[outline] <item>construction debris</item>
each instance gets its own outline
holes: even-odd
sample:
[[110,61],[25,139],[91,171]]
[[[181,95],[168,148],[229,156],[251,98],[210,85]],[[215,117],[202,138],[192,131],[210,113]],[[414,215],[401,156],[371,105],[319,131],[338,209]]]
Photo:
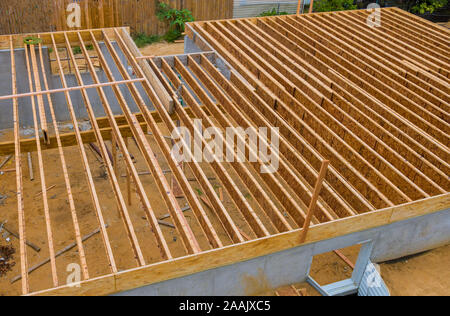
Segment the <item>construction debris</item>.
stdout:
[[[144,171],[146,172],[139,172],[138,175],[141,176],[147,175],[151,175],[152,173],[148,171]],[[163,170],[163,174],[168,174],[172,172],[171,170]],[[121,176],[122,178],[126,178],[127,176],[126,174],[122,174]]]
[[15,253],[15,248],[11,246],[0,246],[0,277],[2,277],[8,273],[15,266],[15,262],[13,260],[13,256]]
[[32,157],[30,152],[28,152],[27,155],[27,159],[28,163],[29,173],[30,181],[34,181],[34,174],[32,162]]
[[[55,258],[56,258],[60,256],[69,251],[77,246],[77,242],[74,242],[59,251],[55,254]],[[50,262],[50,258],[47,258],[47,259],[35,265],[28,270],[28,274],[29,274],[33,272]],[[100,233],[100,227],[89,234],[85,236],[82,238],[82,242],[86,241],[97,234]],[[22,279],[22,275],[19,275],[10,280],[11,284],[17,282],[17,281]],[[105,225],[105,228],[108,228],[108,225]]]
[[343,254],[338,250],[334,250],[334,253],[339,257],[350,267],[354,270],[355,269],[355,265]]
[[4,175],[6,173],[11,173],[16,171],[16,169],[7,169],[3,170],[0,170],[0,175]]
[[6,165],[10,160],[13,156],[14,155],[11,155],[7,156],[5,160],[1,163],[0,164],[0,169]]
[[1,195],[0,193],[0,205],[3,205],[5,200],[9,197],[6,195]]
[[158,220],[158,223],[161,225],[169,227],[175,229],[175,226],[172,224],[168,223],[164,221]]
[[[14,237],[19,240],[20,238],[19,234],[7,226],[6,224],[7,220],[0,225],[0,234],[3,230],[5,231]],[[34,251],[39,252],[40,252],[41,249],[37,246],[31,242],[25,240],[26,245],[33,249]]]
[[[168,218],[172,216],[168,213],[168,214],[165,215],[159,218],[159,220],[163,220]],[[191,209],[189,206],[187,206],[183,208],[182,211],[183,212],[185,212]]]
[[[53,185],[49,187],[46,189],[46,193],[47,192],[56,187],[56,185]],[[42,195],[43,192],[41,191],[34,196],[37,197],[41,195]]]

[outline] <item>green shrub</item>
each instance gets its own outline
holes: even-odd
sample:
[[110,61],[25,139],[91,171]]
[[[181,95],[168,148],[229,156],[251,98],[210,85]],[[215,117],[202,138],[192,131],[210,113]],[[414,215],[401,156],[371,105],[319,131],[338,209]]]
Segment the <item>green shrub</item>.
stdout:
[[314,12],[323,12],[336,11],[353,10],[357,9],[357,5],[354,4],[355,0],[319,0],[314,2],[314,9],[313,7]]
[[168,42],[173,42],[180,38],[181,34],[179,31],[175,30],[168,30],[164,36],[164,39]]
[[152,44],[161,40],[161,37],[157,35],[147,35],[143,33],[138,33],[133,36],[133,38],[137,47],[141,48],[146,46],[150,44]]
[[185,23],[194,21],[194,16],[193,18],[192,12],[186,9],[180,10],[171,8],[168,4],[160,2],[158,4],[157,16],[159,20],[164,21],[169,23],[169,29],[166,33],[165,38],[168,42],[172,42],[178,39],[182,34],[185,30]]
[[72,49],[74,55],[77,55],[82,53],[81,47],[79,46],[74,46]]
[[421,1],[415,0],[417,1],[409,1],[411,6],[410,11],[414,13],[424,14],[428,12],[428,13],[432,13],[437,9],[444,7],[449,2],[446,0],[419,0]]
[[278,12],[278,10],[274,8],[273,9],[266,11],[262,12],[259,16],[261,17],[272,16],[284,15],[288,15],[289,13],[284,11]]

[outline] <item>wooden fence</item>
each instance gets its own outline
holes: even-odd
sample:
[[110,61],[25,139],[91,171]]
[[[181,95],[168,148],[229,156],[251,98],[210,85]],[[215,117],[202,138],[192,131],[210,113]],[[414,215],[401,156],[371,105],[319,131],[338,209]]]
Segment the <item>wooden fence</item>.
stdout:
[[[75,3],[80,4],[81,14],[81,29],[121,26],[129,26],[133,32],[152,34],[163,34],[167,28],[167,24],[159,21],[156,16],[157,0],[13,0],[0,0],[0,34],[8,34],[42,32],[68,30],[75,29],[68,27],[67,18],[72,12],[67,12],[68,4]],[[186,8],[192,11],[196,21],[230,18],[233,16],[233,0],[161,0],[175,8],[182,9]]]

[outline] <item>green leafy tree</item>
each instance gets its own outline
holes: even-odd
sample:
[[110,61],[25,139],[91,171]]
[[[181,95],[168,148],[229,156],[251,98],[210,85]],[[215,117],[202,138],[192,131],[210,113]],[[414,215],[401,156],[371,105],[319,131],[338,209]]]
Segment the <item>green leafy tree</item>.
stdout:
[[258,16],[262,17],[271,16],[288,15],[289,13],[284,11],[278,12],[274,7],[273,9],[266,11],[263,12]]
[[314,12],[322,12],[337,11],[352,10],[357,9],[357,5],[355,3],[354,5],[354,0],[316,0],[314,3],[314,9],[313,7]]
[[423,14],[428,13],[432,13],[437,9],[444,7],[448,2],[448,0],[410,0],[405,2],[407,6],[406,9],[411,12],[414,13]]
[[186,9],[180,10],[171,8],[168,4],[159,1],[158,5],[157,16],[159,20],[169,22],[170,27],[165,36],[167,41],[172,42],[179,38],[185,30],[185,23],[194,21],[194,16],[193,18],[192,12]]

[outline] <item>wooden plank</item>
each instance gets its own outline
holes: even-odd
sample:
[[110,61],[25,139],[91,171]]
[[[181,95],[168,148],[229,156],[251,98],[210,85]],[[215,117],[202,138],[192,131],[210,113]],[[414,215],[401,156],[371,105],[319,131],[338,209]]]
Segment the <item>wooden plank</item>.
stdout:
[[[18,215],[19,238],[20,250],[20,261],[22,280],[22,294],[27,295],[29,292],[29,286],[28,265],[26,246],[25,224],[24,207],[24,200],[23,183],[22,172],[20,138],[20,120],[18,106],[18,100],[14,97],[13,102],[14,132],[15,164],[16,174],[17,203]],[[11,36],[9,40],[11,60],[11,71],[12,91],[13,95],[17,93],[17,79],[13,39]]]
[[323,161],[317,182],[313,192],[313,196],[312,196],[307,215],[301,234],[300,239],[300,243],[303,243],[306,239],[308,233],[312,218],[314,216],[315,210],[317,206],[317,202],[320,192],[322,188],[324,179],[328,170],[329,165],[330,161]]
[[[40,122],[41,130],[43,134],[44,142],[47,143],[49,142],[48,136],[47,119],[45,113],[45,108],[43,99],[42,95],[37,95],[38,106],[38,110]],[[35,88],[37,93],[40,93],[42,89],[41,88],[40,78],[37,63],[35,49],[36,49],[34,45],[29,46],[30,51],[32,70],[33,71]],[[32,91],[34,90],[29,90]]]
[[49,90],[47,89],[43,91],[40,89],[37,91],[13,95],[0,96],[0,100],[6,100],[16,98],[22,98],[35,96],[42,97],[44,94],[48,96],[52,94],[70,91],[76,91],[84,89],[89,89],[103,87],[118,85],[130,83],[143,81],[142,77],[141,78],[126,80],[111,82],[88,85],[79,86],[57,89]]

